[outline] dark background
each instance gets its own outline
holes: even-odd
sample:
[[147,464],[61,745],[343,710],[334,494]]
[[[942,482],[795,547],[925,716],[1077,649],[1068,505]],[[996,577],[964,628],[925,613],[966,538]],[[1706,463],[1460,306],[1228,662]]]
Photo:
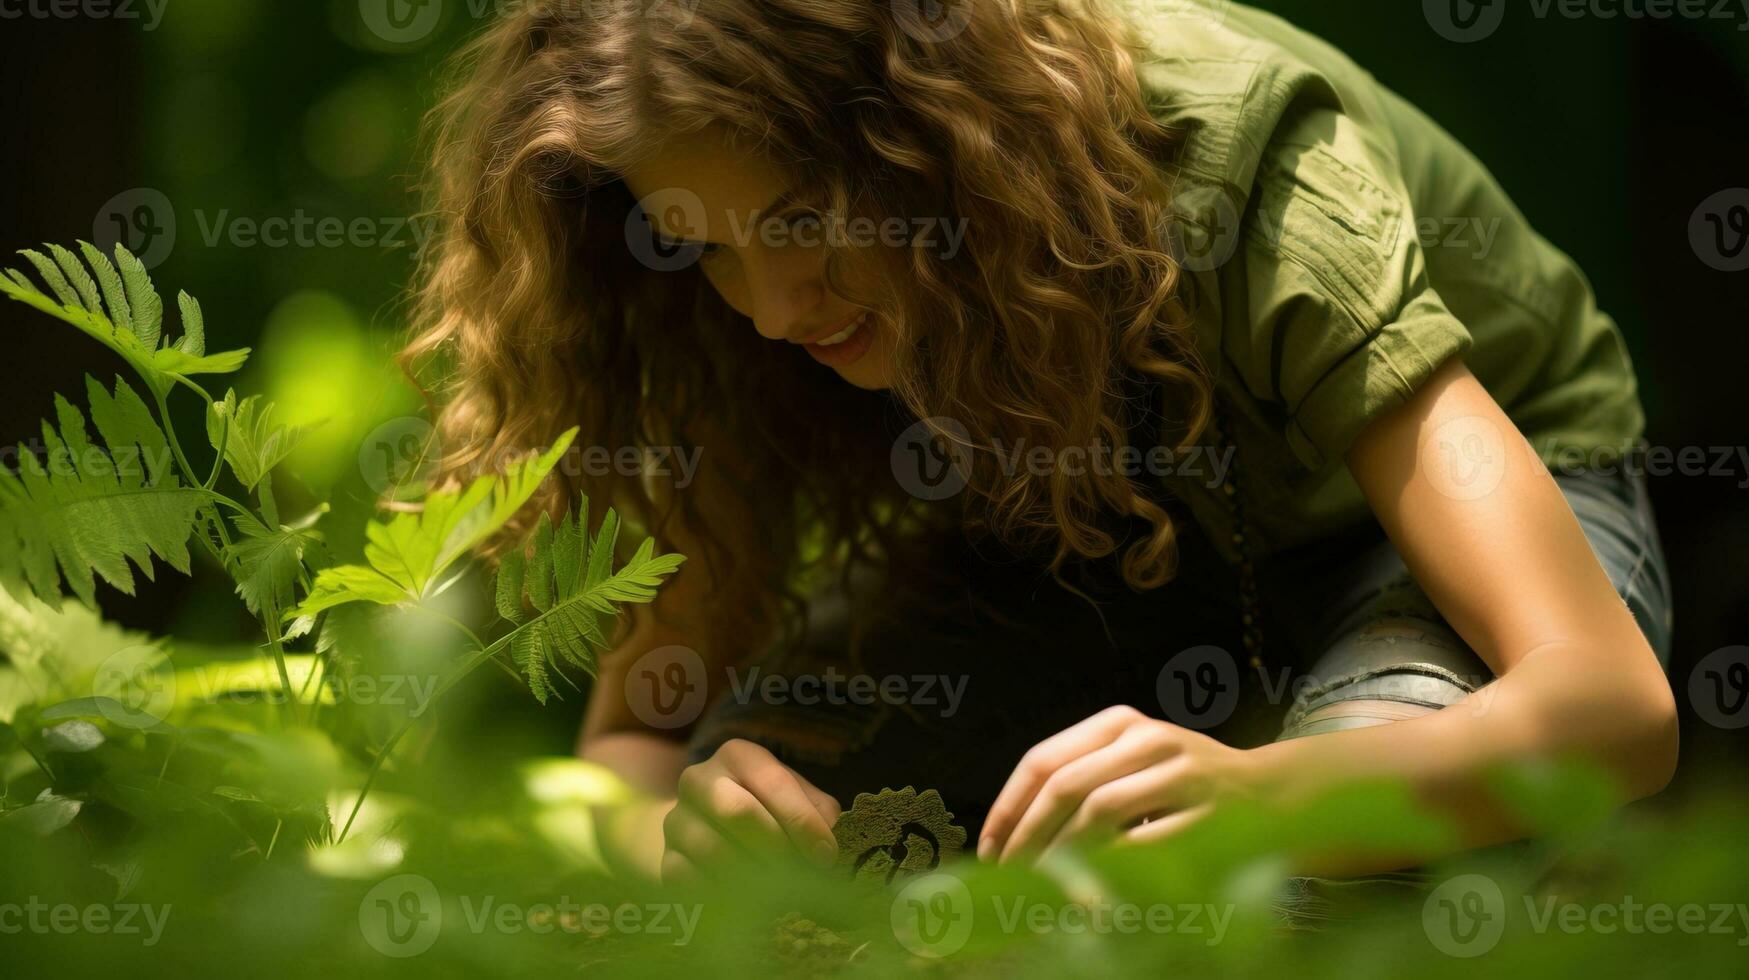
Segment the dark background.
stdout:
[[[421,44],[390,46],[363,29],[358,0],[169,0],[161,22],[94,16],[0,19],[0,250],[100,236],[104,212],[139,204],[138,187],[162,192],[177,220],[176,245],[153,273],[164,293],[184,287],[206,306],[210,349],[255,345],[258,355],[238,387],[268,392],[295,411],[342,416],[322,436],[334,446],[355,445],[370,426],[408,410],[408,395],[376,367],[401,325],[394,301],[411,268],[409,232],[379,247],[239,247],[207,241],[207,228],[223,217],[367,217],[387,232],[408,215],[418,115],[430,102],[432,67],[477,24],[467,0],[449,0],[441,26]],[[1749,187],[1749,31],[1749,12],[1724,20],[1536,17],[1516,3],[1494,35],[1470,45],[1445,40],[1414,0],[1268,0],[1260,4],[1327,38],[1441,121],[1489,165],[1541,233],[1576,257],[1627,336],[1637,364],[1654,445],[1720,447],[1749,442],[1749,272],[1719,272],[1700,260],[1687,232],[1697,206],[1722,190]],[[1716,648],[1749,643],[1749,583],[1741,572],[1749,545],[1749,471],[1726,477],[1667,475],[1651,479],[1676,597],[1675,687],[1685,704],[1693,664]],[[8,363],[0,374],[0,440],[30,439],[57,391],[78,391],[86,371],[107,379],[119,366],[104,352],[22,306],[0,306]],[[106,612],[139,629],[225,639],[247,634],[225,593],[169,575],[135,599],[106,593]],[[1743,742],[1685,712],[1685,786],[1736,773]],[[354,476],[325,470],[310,455],[310,498],[333,496],[340,523],[362,521],[371,493]],[[568,730],[572,718],[561,708],[541,723]]]

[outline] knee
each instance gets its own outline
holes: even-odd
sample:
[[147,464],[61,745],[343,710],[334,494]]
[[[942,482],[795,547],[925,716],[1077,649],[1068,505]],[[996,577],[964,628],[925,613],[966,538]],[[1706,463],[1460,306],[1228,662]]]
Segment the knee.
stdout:
[[1405,615],[1377,619],[1338,639],[1314,664],[1286,717],[1278,740],[1407,720],[1426,715],[1459,702],[1493,678],[1490,671],[1444,623]]
[[1416,702],[1358,698],[1333,702],[1292,714],[1275,740],[1280,741],[1311,735],[1357,728],[1362,728],[1420,717],[1440,710],[1440,706]]

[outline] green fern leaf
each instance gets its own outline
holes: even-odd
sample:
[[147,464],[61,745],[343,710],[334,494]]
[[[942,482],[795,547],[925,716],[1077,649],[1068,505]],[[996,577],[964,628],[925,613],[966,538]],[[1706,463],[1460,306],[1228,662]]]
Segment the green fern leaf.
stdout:
[[522,597],[524,566],[524,558],[520,551],[511,551],[503,556],[498,569],[495,582],[495,606],[500,616],[514,623],[519,623],[523,620]]
[[202,357],[205,352],[204,319],[201,309],[197,301],[185,291],[179,291],[178,296],[179,309],[182,315],[182,323],[184,335],[178,346],[182,351],[196,358]]
[[134,583],[129,561],[150,579],[155,558],[186,574],[189,570],[187,541],[195,527],[195,512],[207,499],[201,488],[179,486],[167,460],[166,439],[138,394],[118,379],[113,397],[87,377],[93,419],[105,448],[100,450],[90,441],[84,416],[70,403],[57,395],[57,426],[43,425],[44,459],[20,445],[16,473],[0,466],[0,577],[23,578],[41,600],[58,609],[61,577],[82,601],[93,606],[95,576],[131,595]]
[[[564,678],[561,665],[573,666],[594,677],[597,653],[610,643],[603,624],[619,613],[621,604],[651,602],[664,578],[678,569],[685,557],[678,554],[655,555],[655,539],[645,539],[625,565],[615,572],[612,564],[621,521],[612,509],[607,510],[593,544],[587,534],[588,499],[582,497],[576,510],[578,520],[568,515],[555,531],[544,515],[529,543],[526,561],[520,552],[512,552],[501,565],[495,589],[499,611],[518,626],[508,639],[513,661],[525,677],[534,696],[543,703],[553,694],[552,675]],[[523,595],[540,614],[525,621],[521,617]]]
[[120,270],[131,313],[131,323],[124,323],[112,317],[117,326],[128,328],[146,351],[157,349],[161,332],[163,308],[161,299],[143,263],[118,242],[115,248],[115,257]]
[[551,610],[555,593],[552,584],[553,558],[552,553],[552,527],[549,515],[542,513],[534,535],[525,582],[526,593],[531,604],[536,610],[543,612]]
[[154,394],[164,396],[181,376],[234,372],[242,366],[250,352],[245,349],[206,354],[204,318],[194,298],[179,294],[185,333],[178,343],[161,345],[163,304],[142,262],[118,244],[113,264],[89,243],[79,242],[89,272],[74,253],[57,245],[47,246],[54,259],[32,250],[21,251],[49,289],[46,293],[16,269],[6,269],[0,279],[0,292],[77,327],[127,360]]
[[370,521],[366,528],[365,564],[328,567],[317,574],[310,593],[298,607],[285,613],[286,620],[303,620],[292,629],[308,626],[316,615],[332,607],[360,600],[386,605],[419,601],[441,590],[448,582],[440,581],[453,564],[503,527],[528,501],[574,439],[576,427],[563,434],[546,453],[519,462],[501,475],[481,476],[464,489],[437,491],[427,496],[418,512],[400,512],[387,522]]
[[216,450],[223,443],[225,457],[233,473],[246,488],[253,490],[265,475],[290,455],[306,432],[302,427],[274,426],[272,418],[274,407],[271,403],[259,406],[260,396],[253,395],[238,401],[234,390],[227,390],[224,400],[212,403],[207,415],[206,425],[209,441]]
[[555,693],[550,681],[548,653],[533,631],[517,635],[512,641],[510,649],[512,661],[525,677],[532,693],[542,705]]
[[269,604],[275,610],[290,608],[295,597],[294,590],[307,547],[321,541],[321,534],[314,530],[282,526],[271,530],[252,521],[243,521],[238,524],[241,537],[223,550],[223,558],[237,583],[237,592],[253,615],[260,615]]
[[90,243],[80,240],[79,244],[81,253],[94,271],[101,289],[105,305],[111,312],[113,322],[132,325],[131,309],[126,298],[125,286],[118,272],[107,256]]
[[96,283],[80,262],[78,258],[62,246],[50,244],[48,246],[59,267],[73,287],[85,309],[90,313],[101,314],[103,309],[99,296]]
[[59,267],[45,256],[33,250],[24,249],[19,251],[36,269],[62,304],[69,307],[84,309],[83,304]]

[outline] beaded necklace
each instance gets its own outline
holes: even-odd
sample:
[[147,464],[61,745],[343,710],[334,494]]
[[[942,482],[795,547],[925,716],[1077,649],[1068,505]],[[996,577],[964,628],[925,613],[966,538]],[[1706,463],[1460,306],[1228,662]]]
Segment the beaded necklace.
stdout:
[[1233,529],[1231,540],[1239,555],[1239,576],[1242,622],[1241,636],[1250,667],[1255,670],[1263,665],[1263,642],[1261,604],[1256,581],[1255,567],[1251,552],[1251,536],[1247,534],[1243,504],[1238,489],[1238,455],[1236,443],[1229,442],[1218,398],[1213,407],[1209,429],[1214,439],[1217,458],[1229,458],[1221,488],[1221,498],[1226,507]]

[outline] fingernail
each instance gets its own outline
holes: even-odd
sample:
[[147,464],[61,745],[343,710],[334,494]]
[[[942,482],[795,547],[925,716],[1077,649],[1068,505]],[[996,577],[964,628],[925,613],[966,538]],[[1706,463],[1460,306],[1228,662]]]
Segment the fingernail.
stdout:
[[816,860],[823,865],[829,866],[835,862],[837,857],[837,850],[836,845],[822,841],[814,848]]
[[993,856],[994,850],[994,842],[992,838],[984,837],[979,840],[977,851],[977,855],[980,861],[987,861]]

